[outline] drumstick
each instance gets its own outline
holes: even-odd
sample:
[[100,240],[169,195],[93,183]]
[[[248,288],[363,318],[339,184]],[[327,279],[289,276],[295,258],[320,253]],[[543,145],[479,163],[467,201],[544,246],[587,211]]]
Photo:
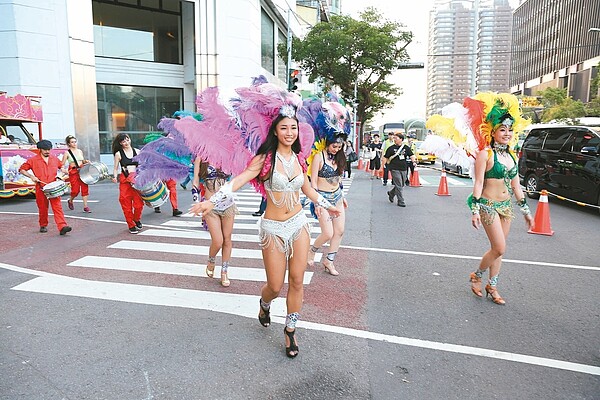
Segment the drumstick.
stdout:
[[47,183],[42,181],[38,179],[38,182],[44,185],[47,185]]

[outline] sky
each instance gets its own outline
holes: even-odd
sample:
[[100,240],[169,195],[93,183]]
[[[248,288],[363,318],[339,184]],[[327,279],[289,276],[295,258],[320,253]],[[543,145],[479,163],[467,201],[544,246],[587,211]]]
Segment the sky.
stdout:
[[[387,79],[402,88],[404,94],[397,98],[393,108],[385,110],[382,115],[376,115],[371,124],[376,128],[385,123],[417,117],[425,118],[426,104],[427,62],[428,22],[429,12],[432,8],[435,0],[342,0],[342,12],[358,19],[358,14],[366,8],[370,6],[374,7],[380,11],[386,19],[399,22],[414,34],[413,41],[407,48],[412,62],[425,62],[425,69],[414,69],[398,70]],[[508,0],[514,9],[518,4],[519,0]]]

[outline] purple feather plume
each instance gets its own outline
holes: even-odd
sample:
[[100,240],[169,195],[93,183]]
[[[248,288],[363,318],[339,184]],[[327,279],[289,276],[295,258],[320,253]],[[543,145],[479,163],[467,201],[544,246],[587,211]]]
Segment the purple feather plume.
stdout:
[[162,154],[151,151],[144,152],[140,152],[134,159],[140,163],[136,171],[136,177],[135,179],[137,187],[142,187],[146,185],[151,184],[159,180],[163,180],[174,179],[178,181],[183,180],[189,173],[189,165],[185,165],[173,160]]
[[213,87],[205,90],[197,98],[197,111],[203,115],[204,119],[200,122],[191,117],[187,117],[175,122],[175,128],[183,134],[186,143],[196,157],[199,157],[227,174],[237,175],[243,171],[253,155],[243,146],[240,130],[235,120],[218,100],[218,88]]

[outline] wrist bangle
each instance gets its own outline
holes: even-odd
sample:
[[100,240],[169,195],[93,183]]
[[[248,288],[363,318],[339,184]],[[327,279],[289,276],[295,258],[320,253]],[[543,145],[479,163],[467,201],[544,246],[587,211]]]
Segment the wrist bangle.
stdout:
[[332,203],[331,203],[320,194],[319,195],[317,200],[317,204],[322,207],[328,209],[329,209],[334,207]]

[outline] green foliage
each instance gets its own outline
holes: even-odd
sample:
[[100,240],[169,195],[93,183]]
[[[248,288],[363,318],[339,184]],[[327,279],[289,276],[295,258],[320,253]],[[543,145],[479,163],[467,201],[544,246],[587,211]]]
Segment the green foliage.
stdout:
[[542,117],[542,122],[547,122],[553,120],[563,120],[574,119],[585,116],[586,112],[584,104],[578,100],[576,101],[569,97],[567,97],[559,104],[550,107],[544,110]]
[[596,97],[585,106],[586,116],[591,117],[600,117],[600,97]]
[[[368,7],[360,15],[360,19],[356,20],[348,16],[332,16],[329,23],[321,22],[314,26],[303,40],[294,37],[292,45],[292,57],[303,68],[312,83],[319,78],[325,87],[325,92],[332,86],[338,86],[341,90],[341,97],[347,99],[348,103],[353,103],[355,82],[357,82],[357,92],[358,96],[357,117],[364,124],[378,112],[393,105],[394,98],[402,93],[400,88],[386,82],[385,79],[403,63],[409,60],[406,48],[412,39],[412,33],[404,30],[400,23],[387,20],[374,8]],[[279,44],[279,51],[285,51],[285,44]]]
[[548,88],[539,92],[538,95],[541,96],[541,101],[544,107],[547,108],[553,107],[562,104],[568,97],[566,88]]

